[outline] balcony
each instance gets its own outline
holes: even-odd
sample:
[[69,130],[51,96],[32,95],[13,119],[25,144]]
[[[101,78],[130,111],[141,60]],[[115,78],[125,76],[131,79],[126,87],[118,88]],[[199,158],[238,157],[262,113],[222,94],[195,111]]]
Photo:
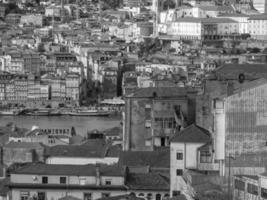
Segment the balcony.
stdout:
[[219,163],[198,163],[198,170],[203,171],[219,171]]

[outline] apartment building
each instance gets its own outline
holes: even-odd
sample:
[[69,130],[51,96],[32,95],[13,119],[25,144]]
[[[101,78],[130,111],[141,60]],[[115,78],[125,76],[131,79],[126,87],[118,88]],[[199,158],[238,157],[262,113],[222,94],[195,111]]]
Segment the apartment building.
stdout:
[[176,21],[169,23],[169,28],[168,26],[167,34],[170,35],[180,38],[193,40],[212,39],[217,39],[225,37],[231,36],[231,34],[238,34],[239,32],[238,22],[235,21],[231,19],[223,18],[200,18],[187,17],[183,18],[178,18]]
[[174,87],[149,87],[145,88],[141,88],[137,89],[133,92],[131,92],[125,96],[125,111],[123,121],[124,126],[123,131],[124,150],[134,150],[151,151],[156,147],[169,146],[169,140],[174,134],[177,129],[183,128],[187,122],[189,124],[194,122],[194,91],[191,91],[184,88]]
[[251,36],[251,38],[259,40],[267,40],[267,14],[262,14],[264,15],[259,15],[251,16],[248,20],[248,32]]
[[154,200],[161,200],[165,197],[168,197],[169,184],[167,180],[157,173],[129,173],[123,168],[117,165],[106,165],[102,164],[92,165],[67,165],[35,163],[30,163],[16,170],[11,173],[9,186],[12,199],[24,199],[37,198],[40,200],[46,200],[59,199],[67,196],[71,196],[76,199],[93,200],[101,198],[118,196],[132,193],[133,194],[139,197]]
[[266,172],[258,175],[248,175],[244,174],[240,175],[235,175],[233,178],[233,199],[249,199],[247,200],[259,199],[263,200],[267,199],[267,176]]

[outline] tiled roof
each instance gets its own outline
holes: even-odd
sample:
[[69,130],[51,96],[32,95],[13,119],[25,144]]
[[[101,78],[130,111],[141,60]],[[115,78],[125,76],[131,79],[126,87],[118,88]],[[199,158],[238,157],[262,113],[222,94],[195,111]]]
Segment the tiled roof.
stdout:
[[262,85],[267,84],[267,79],[263,78],[261,78],[251,81],[246,82],[242,84],[242,87],[234,88],[233,93],[234,94],[240,93],[242,91],[257,87]]
[[127,194],[125,195],[121,195],[109,197],[107,197],[96,199],[99,200],[145,200],[142,198],[136,197],[135,195]]
[[19,137],[24,136],[27,131],[29,131],[29,130],[24,128],[20,128],[16,127],[15,130],[14,129],[13,131],[11,126],[3,126],[5,127],[0,127],[0,135],[8,134],[9,135],[13,137]]
[[96,158],[101,158],[105,156],[105,151],[106,153],[107,148],[106,144],[101,144],[98,142],[91,142],[90,145],[86,144],[80,145],[59,145],[51,147],[47,149],[46,155],[52,157],[77,157]]
[[216,73],[267,73],[267,64],[226,64],[216,69]]
[[[267,166],[267,152],[257,152],[255,153],[250,153],[242,154],[239,156],[234,156],[233,155],[234,159],[231,159],[231,167],[257,167],[266,168]],[[229,161],[228,156],[225,160],[225,166],[228,167],[229,165]]]
[[76,145],[75,144],[77,145],[82,143],[85,139],[85,138],[79,135],[75,135],[71,137],[70,140],[70,144]]
[[[21,174],[42,175],[61,175],[80,176],[95,176],[96,174],[96,165],[64,165],[54,164],[34,163],[30,163],[12,172],[14,174]],[[124,170],[120,167],[117,165],[103,165],[101,164],[99,169],[101,175],[110,176],[124,176]]]
[[119,145],[114,145],[109,147],[107,151],[105,156],[108,157],[117,157],[117,159],[122,151],[122,146],[118,144]]
[[144,166],[149,166],[152,168],[170,168],[170,152],[169,148],[166,148],[166,149],[154,151],[125,151],[121,152],[120,159],[120,164],[124,166],[134,167],[139,166],[137,167]]
[[142,98],[163,97],[186,97],[186,89],[182,87],[149,87],[147,88],[140,88],[136,89],[134,93],[130,94],[128,97]]
[[211,135],[209,131],[194,124],[191,125],[187,127],[183,130],[177,133],[176,134],[171,140],[171,142],[192,143],[207,143],[211,141]]
[[208,11],[229,11],[227,12],[232,11],[233,11],[233,8],[229,6],[199,6],[200,9]]
[[178,195],[180,196],[177,196],[169,198],[163,198],[166,200],[187,200],[186,196],[182,194]]
[[167,192],[170,188],[169,181],[165,180],[167,179],[163,177],[159,174],[155,173],[146,173],[142,174],[128,174],[126,182],[126,185],[130,188],[128,189],[139,190],[167,190]]
[[57,199],[60,200],[82,200],[73,196],[64,196],[64,197]]
[[218,16],[219,17],[227,17],[225,18],[230,17],[248,17],[250,16],[242,13],[223,13]]
[[227,18],[201,18],[187,17],[183,17],[185,18],[180,18],[176,19],[175,23],[176,22],[184,22],[191,23],[189,22],[196,23],[237,23],[237,21]]
[[215,191],[222,192],[221,187],[218,185],[213,184],[215,183],[207,182],[203,182],[205,183],[198,184],[193,186],[194,190],[198,193],[200,193],[204,191],[205,192],[210,192]]
[[[259,176],[249,175],[234,175],[235,177],[242,178],[244,177],[245,178],[256,180],[260,179],[259,178]],[[262,175],[265,173],[261,174]]]
[[44,148],[44,145],[40,144],[42,143],[32,142],[16,142],[12,141],[10,142],[3,147],[6,148],[18,148],[33,149]]
[[259,15],[249,16],[251,17],[247,20],[267,20],[267,14],[261,14],[263,15]]
[[120,136],[122,133],[122,128],[120,127],[112,127],[114,128],[107,129],[103,131],[105,136]]

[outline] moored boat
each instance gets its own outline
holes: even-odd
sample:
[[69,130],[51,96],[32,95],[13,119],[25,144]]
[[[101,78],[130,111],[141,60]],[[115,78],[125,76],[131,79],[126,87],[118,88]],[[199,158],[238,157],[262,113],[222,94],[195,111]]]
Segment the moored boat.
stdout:
[[74,116],[109,116],[111,113],[109,111],[95,110],[78,110],[70,112],[69,111],[69,115]]
[[19,111],[17,110],[8,110],[6,111],[0,111],[0,115],[7,116],[11,116],[20,114],[19,113]]
[[49,111],[47,110],[38,110],[36,111],[27,113],[27,115],[36,116],[49,116]]

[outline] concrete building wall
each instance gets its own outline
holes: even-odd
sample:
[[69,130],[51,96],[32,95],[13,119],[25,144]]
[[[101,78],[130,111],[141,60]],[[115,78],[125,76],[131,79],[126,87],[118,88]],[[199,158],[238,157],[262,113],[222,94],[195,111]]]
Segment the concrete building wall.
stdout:
[[74,157],[49,157],[46,159],[46,163],[49,164],[71,164],[75,165],[92,164],[101,163],[110,165],[113,164],[118,163],[119,158],[118,157],[114,157],[96,158],[82,158]]
[[249,19],[248,22],[248,31],[252,38],[262,40],[267,40],[267,19]]
[[[32,174],[33,175],[26,174],[28,175],[20,174],[12,174],[11,177],[11,182],[14,183],[23,183],[28,184],[26,183],[33,184],[42,184],[42,178],[43,176],[47,176],[48,178],[48,184],[60,184],[60,177],[66,177],[67,179],[67,184],[74,185],[96,185],[97,181],[95,176],[71,176],[61,175],[63,176],[57,175],[38,175]],[[124,185],[124,177],[116,177],[102,176],[101,175],[100,180],[101,185],[105,185],[105,180],[109,180],[111,181],[111,185],[115,185],[117,186]]]
[[[171,162],[170,167],[170,186],[171,194],[173,190],[174,191],[178,190],[179,191],[184,190],[182,189],[186,187],[186,185],[182,177],[182,176],[177,175],[177,169],[180,169],[184,171],[186,169],[195,169],[197,168],[198,156],[197,149],[205,144],[203,143],[173,143],[172,141],[170,149],[170,158]],[[177,158],[177,153],[182,153],[183,155],[183,159],[179,160]]]
[[103,193],[108,193],[111,195],[109,196],[114,196],[126,194],[126,191],[102,190],[66,190],[46,189],[30,189],[24,188],[26,189],[12,189],[11,193],[12,197],[12,199],[21,199],[20,196],[21,192],[29,192],[31,197],[34,197],[32,196],[37,195],[38,192],[45,192],[46,194],[46,199],[49,200],[56,200],[63,197],[67,195],[72,196],[73,196],[80,199],[84,199],[84,194],[87,193],[87,194],[90,193],[92,194],[92,200],[98,199],[101,198]]
[[[172,191],[181,191],[185,184],[183,180],[182,176],[177,176],[177,169],[179,169],[184,170],[185,168],[186,163],[185,158],[185,153],[184,144],[182,143],[171,143],[170,150],[170,162],[171,160],[170,167],[170,190],[172,195]],[[183,160],[177,160],[176,154],[179,152],[179,153],[183,153]]]
[[[166,128],[159,126],[159,124],[155,122],[155,119],[163,118],[161,119],[173,118],[175,121],[174,110],[174,106],[179,105],[181,109],[184,116],[188,117],[188,100],[185,98],[167,99],[155,99],[155,100],[143,98],[132,98],[126,100],[126,105],[124,127],[125,125],[124,143],[125,149],[142,151],[143,150],[153,150],[153,146],[157,144],[154,143],[158,141],[153,139],[158,136],[156,132],[163,131],[166,137],[171,137],[174,133],[174,128],[166,127]],[[151,126],[147,126],[148,120]],[[145,108],[148,106],[152,107],[149,109]]]
[[258,152],[267,151],[267,145],[266,147],[267,137],[266,133],[267,131],[267,104],[266,100],[267,96],[267,83],[259,86],[239,92],[233,95],[226,98],[226,155],[230,154],[237,154],[253,152]]

